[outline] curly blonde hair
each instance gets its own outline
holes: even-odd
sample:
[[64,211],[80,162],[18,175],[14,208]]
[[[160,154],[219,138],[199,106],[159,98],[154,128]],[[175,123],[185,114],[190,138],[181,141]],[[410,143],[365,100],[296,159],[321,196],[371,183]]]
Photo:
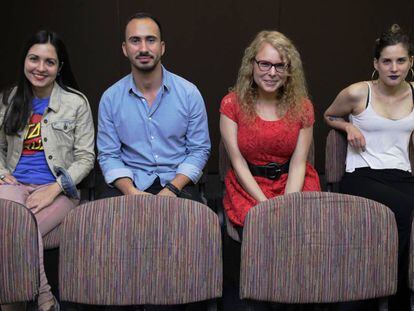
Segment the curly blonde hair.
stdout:
[[279,107],[283,113],[290,110],[292,118],[300,118],[299,114],[302,110],[303,102],[308,96],[306,84],[304,76],[303,68],[299,53],[291,41],[286,36],[279,32],[275,31],[269,31],[265,30],[258,33],[255,38],[245,50],[238,76],[236,84],[233,88],[239,99],[241,107],[251,121],[256,116],[255,105],[258,95],[257,86],[253,78],[253,69],[255,57],[264,43],[268,43],[274,47],[280,54],[283,60],[288,65],[287,76],[285,83],[278,91],[276,98],[279,102]]

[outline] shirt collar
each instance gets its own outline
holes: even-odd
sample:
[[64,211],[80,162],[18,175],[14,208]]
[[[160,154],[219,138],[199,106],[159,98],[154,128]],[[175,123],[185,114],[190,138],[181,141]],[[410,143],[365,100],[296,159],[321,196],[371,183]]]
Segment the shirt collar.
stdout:
[[[169,92],[171,88],[171,84],[170,73],[168,70],[167,71],[163,65],[162,68],[162,80],[161,89],[164,91]],[[132,73],[129,75],[128,88],[128,92],[135,95],[139,97],[143,97],[142,93],[138,90],[134,82],[133,76]]]
[[48,108],[55,112],[57,112],[58,111],[60,106],[60,102],[59,98],[62,90],[61,88],[55,80],[54,85],[54,86],[51,94],[49,103]]

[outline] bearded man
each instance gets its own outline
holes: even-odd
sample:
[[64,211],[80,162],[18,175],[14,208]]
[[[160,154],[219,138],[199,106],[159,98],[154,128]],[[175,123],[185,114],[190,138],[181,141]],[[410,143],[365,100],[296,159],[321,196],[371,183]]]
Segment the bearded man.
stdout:
[[129,59],[132,72],[117,82],[103,93],[99,106],[98,131],[97,140],[98,160],[106,182],[109,186],[99,197],[109,197],[121,195],[146,193],[169,196],[178,196],[201,201],[200,194],[195,186],[209,157],[211,145],[209,136],[207,116],[204,101],[196,86],[188,81],[166,70],[160,62],[165,50],[165,43],[162,39],[161,25],[154,17],[146,13],[137,13],[127,21],[125,29],[125,40],[122,44],[123,54]]

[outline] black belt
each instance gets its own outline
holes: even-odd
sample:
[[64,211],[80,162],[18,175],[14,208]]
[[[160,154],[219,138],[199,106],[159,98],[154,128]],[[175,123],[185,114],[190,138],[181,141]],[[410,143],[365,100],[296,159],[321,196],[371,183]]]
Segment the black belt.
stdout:
[[279,179],[282,174],[287,173],[288,173],[289,169],[290,160],[283,164],[280,164],[272,162],[262,166],[258,165],[255,165],[248,163],[248,166],[253,176],[259,176],[274,180]]

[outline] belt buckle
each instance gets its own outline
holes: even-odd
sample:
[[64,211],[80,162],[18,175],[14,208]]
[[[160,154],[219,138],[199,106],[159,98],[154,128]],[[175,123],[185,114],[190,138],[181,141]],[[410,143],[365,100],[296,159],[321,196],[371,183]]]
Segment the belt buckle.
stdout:
[[281,169],[279,164],[272,162],[266,165],[266,177],[273,180],[278,179],[279,179],[281,174]]

